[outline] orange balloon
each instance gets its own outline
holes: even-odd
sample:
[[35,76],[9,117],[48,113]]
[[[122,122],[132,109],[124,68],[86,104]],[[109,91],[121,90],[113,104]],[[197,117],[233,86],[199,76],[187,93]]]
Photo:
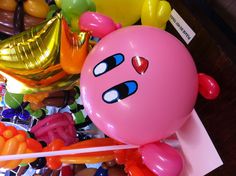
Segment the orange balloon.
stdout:
[[60,160],[61,160],[62,163],[71,164],[80,164],[85,163],[92,164],[96,163],[109,161],[115,159],[114,154],[111,150],[111,152],[98,152],[83,154],[70,155],[66,156],[62,156]]
[[32,16],[40,18],[46,18],[47,14],[49,11],[49,7],[45,0],[28,0],[24,2],[24,9],[26,12],[27,13]]
[[41,152],[43,149],[41,144],[36,140],[32,138],[27,138],[26,141],[28,149],[32,150],[34,152]]
[[0,135],[2,135],[6,128],[6,126],[2,123],[0,121]]
[[[96,163],[105,161],[109,161],[115,159],[115,156],[113,151],[105,151],[103,152],[98,152],[88,153],[69,155],[61,156],[60,158],[56,157],[47,157],[47,164],[51,169],[55,169],[60,166],[60,163],[74,164],[87,163]],[[61,140],[55,140],[42,150],[45,151],[65,150],[93,147],[105,146],[114,145],[114,140],[110,138],[98,138],[96,139],[92,139],[76,143],[69,146],[62,146],[64,145]]]
[[[19,146],[19,143],[17,139],[13,137],[14,138],[11,138],[6,141],[4,146],[1,151],[1,155],[10,155],[16,153],[17,150]],[[3,166],[9,162],[7,161],[0,161],[0,167],[5,167]]]
[[52,157],[48,157],[46,158],[47,164],[47,165],[50,169],[55,170],[60,168],[62,164],[60,160],[60,157],[59,156],[56,156]]
[[0,152],[3,147],[4,147],[5,143],[5,139],[1,136],[0,137]]
[[[32,162],[36,160],[38,158],[26,158],[28,159],[23,159],[20,164],[27,164]],[[31,150],[27,148],[25,152],[26,153],[33,153],[32,150]]]
[[59,150],[64,146],[64,142],[62,140],[58,139],[55,140],[48,145],[48,150],[50,151],[54,151]]
[[[5,168],[9,169],[13,169],[17,167],[21,162],[21,160],[12,160],[8,162],[7,163],[4,167]],[[18,148],[15,154],[21,154],[25,153],[25,152],[27,148],[27,146],[25,142],[21,142],[23,143],[20,143]]]
[[61,38],[60,57],[60,63],[63,70],[69,74],[79,74],[81,71],[83,64],[88,53],[89,43],[90,34],[86,32],[82,32],[78,35],[75,33],[71,33],[67,24],[65,20],[63,18],[62,22],[61,33]]
[[0,9],[11,11],[14,11],[16,7],[17,3],[15,0],[0,0]]
[[19,141],[17,142],[23,142],[27,139],[26,138],[23,134],[18,134],[14,137]]
[[25,94],[24,97],[24,101],[26,102],[30,102],[31,109],[35,110],[38,109],[42,108],[45,105],[41,102],[47,97],[48,97],[49,93],[47,92],[37,92],[39,93],[31,94]]
[[69,146],[62,147],[61,151],[62,150],[73,149],[84,148],[93,147],[106,146],[113,145],[115,144],[113,139],[109,138],[93,138],[95,139],[91,139],[76,143]]
[[11,126],[7,126],[2,134],[3,136],[4,137],[8,139],[11,138],[17,134],[17,131],[15,127]]
[[26,139],[28,137],[25,131],[21,130],[16,131],[18,132],[18,134],[24,135],[22,136]]
[[[62,164],[62,162],[60,160],[60,156],[56,156],[52,157],[46,157],[47,165],[50,169],[55,170],[60,168]],[[64,146],[64,142],[61,140],[57,139],[55,140],[42,150],[45,151],[55,151],[60,150],[61,147]]]

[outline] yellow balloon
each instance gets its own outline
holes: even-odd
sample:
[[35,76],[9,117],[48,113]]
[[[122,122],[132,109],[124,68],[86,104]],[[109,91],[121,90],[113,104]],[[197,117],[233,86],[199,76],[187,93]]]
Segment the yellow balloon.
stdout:
[[94,0],[96,7],[97,12],[99,12],[110,17],[117,23],[123,24],[122,25],[122,26],[126,26],[131,25],[138,21],[139,20],[141,15],[141,11],[144,0]]
[[[79,74],[69,74],[65,72],[62,68],[60,64],[60,52],[61,30],[61,24],[62,18],[60,13],[50,20],[26,31],[7,39],[0,42],[0,72],[7,80],[7,88],[8,92],[24,94],[64,89],[70,88],[76,84],[79,78]],[[85,38],[81,38],[82,41],[77,41],[83,45],[87,42],[84,41]],[[77,45],[74,47],[78,47]]]
[[141,21],[143,25],[147,25],[157,27],[163,29],[165,29],[166,24],[169,19],[171,11],[171,8],[170,3],[164,0],[145,0],[143,4],[141,16]]

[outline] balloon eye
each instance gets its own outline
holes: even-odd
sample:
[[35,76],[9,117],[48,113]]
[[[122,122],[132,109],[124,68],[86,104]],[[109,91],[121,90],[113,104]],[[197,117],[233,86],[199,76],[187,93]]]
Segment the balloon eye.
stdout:
[[97,77],[111,70],[121,64],[124,60],[124,55],[120,53],[113,55],[105,59],[99,63],[94,67],[93,73],[95,77]]
[[117,102],[120,100],[121,100],[130,96],[136,92],[138,88],[138,85],[136,81],[129,81],[122,83],[115,86],[111,88],[104,92],[102,96],[104,101],[109,104]]

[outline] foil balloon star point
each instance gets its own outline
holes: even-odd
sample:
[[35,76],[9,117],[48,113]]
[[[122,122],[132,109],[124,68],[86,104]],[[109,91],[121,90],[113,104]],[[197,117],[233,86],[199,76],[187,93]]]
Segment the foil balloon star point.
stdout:
[[56,90],[69,88],[77,84],[80,76],[80,72],[84,61],[87,55],[88,51],[90,34],[85,32],[79,34],[71,33],[66,23],[61,14],[57,14],[51,19],[35,27],[0,42],[0,74],[4,76],[7,80],[7,91],[14,93],[22,93],[24,94]]

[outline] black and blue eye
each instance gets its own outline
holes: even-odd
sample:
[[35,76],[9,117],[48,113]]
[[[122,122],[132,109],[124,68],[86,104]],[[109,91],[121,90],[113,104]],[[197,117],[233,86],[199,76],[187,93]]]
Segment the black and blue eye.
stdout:
[[93,73],[95,77],[99,76],[111,70],[121,64],[124,60],[124,55],[120,53],[113,55],[105,59],[96,65],[93,70]]
[[138,86],[137,82],[132,80],[133,81],[127,81],[117,85],[109,89],[103,93],[102,97],[105,102],[111,104],[109,103],[114,103],[118,101],[128,97],[135,93],[137,91],[138,87]]

